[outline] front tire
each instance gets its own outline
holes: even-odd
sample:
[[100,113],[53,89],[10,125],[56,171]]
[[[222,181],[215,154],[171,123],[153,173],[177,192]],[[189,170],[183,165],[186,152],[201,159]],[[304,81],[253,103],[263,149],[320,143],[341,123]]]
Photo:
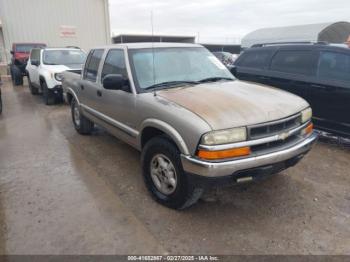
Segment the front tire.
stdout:
[[27,76],[28,74],[28,84],[30,91],[32,95],[38,95],[39,93],[39,92],[38,88],[34,87],[32,83],[28,72]]
[[16,86],[23,85],[23,76],[21,70],[15,65],[11,65],[10,72],[11,70],[11,76],[13,84],[14,85]]
[[94,127],[94,123],[81,114],[81,112],[78,104],[76,100],[73,98],[71,102],[71,111],[72,119],[74,126],[78,133],[84,135],[90,135]]
[[141,160],[142,160],[143,177],[148,190],[156,201],[170,208],[177,209],[184,209],[196,203],[201,196],[204,190],[203,189],[192,184],[182,166],[180,157],[180,153],[176,146],[167,138],[162,136],[154,138],[147,142],[142,152]]
[[42,85],[43,95],[44,103],[47,105],[53,105],[55,102],[55,96],[51,90],[49,89],[48,88],[46,82],[43,82]]

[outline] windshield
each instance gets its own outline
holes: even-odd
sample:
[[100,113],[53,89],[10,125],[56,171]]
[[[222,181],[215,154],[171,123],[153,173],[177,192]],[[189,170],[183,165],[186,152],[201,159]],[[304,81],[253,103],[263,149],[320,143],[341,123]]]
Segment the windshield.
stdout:
[[164,48],[144,49],[133,49],[129,50],[131,59],[131,64],[133,71],[136,85],[139,89],[144,90],[152,86],[163,83],[170,82],[178,83],[181,82],[199,82],[203,80],[213,78],[234,80],[233,76],[217,58],[205,48],[192,47],[182,48]]
[[45,50],[43,54],[43,63],[49,65],[66,65],[79,64],[83,64],[85,60],[86,56],[86,54],[81,50]]
[[45,45],[41,44],[16,44],[15,48],[15,52],[22,53],[30,53],[31,49],[36,48],[45,47]]

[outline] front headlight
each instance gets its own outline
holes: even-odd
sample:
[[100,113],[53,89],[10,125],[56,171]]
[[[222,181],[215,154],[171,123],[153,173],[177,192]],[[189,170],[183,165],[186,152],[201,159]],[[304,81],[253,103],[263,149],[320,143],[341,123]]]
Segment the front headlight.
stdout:
[[213,131],[206,134],[202,136],[201,143],[201,144],[206,145],[215,145],[226,144],[244,141],[247,139],[247,132],[245,127],[239,127],[241,128],[236,128],[218,131]]
[[63,74],[61,73],[56,73],[55,75],[55,79],[60,82],[63,80]]
[[301,112],[301,119],[302,123],[305,123],[309,121],[312,117],[312,110],[310,107],[306,109]]

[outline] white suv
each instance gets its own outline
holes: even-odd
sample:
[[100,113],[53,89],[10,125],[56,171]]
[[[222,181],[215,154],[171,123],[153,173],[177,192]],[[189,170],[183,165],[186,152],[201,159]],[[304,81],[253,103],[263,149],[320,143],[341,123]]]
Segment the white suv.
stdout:
[[43,94],[44,101],[47,106],[55,103],[56,99],[62,100],[62,87],[61,83],[62,79],[62,72],[67,71],[80,72],[83,64],[86,58],[86,54],[83,50],[76,48],[35,48],[31,50],[30,58],[26,67],[30,91],[33,95],[41,93]]

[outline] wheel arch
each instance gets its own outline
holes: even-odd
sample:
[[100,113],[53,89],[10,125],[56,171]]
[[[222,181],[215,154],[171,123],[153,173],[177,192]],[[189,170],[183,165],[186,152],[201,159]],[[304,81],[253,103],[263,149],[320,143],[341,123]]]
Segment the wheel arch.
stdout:
[[164,134],[168,136],[176,145],[182,154],[184,154],[189,155],[189,151],[187,146],[184,140],[177,130],[167,123],[163,121],[156,119],[148,119],[143,122],[141,126],[141,130],[140,134],[138,138],[138,143],[141,150],[143,147],[147,142],[148,141],[154,137]]

